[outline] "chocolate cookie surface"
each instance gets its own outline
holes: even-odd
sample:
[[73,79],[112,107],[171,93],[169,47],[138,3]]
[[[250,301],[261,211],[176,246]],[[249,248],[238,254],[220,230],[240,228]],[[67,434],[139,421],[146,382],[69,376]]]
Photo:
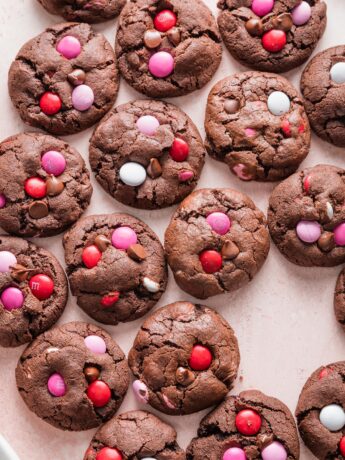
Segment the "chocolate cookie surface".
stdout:
[[90,164],[96,175],[97,179],[106,191],[119,201],[130,206],[147,209],[162,208],[179,202],[189,194],[197,184],[204,162],[205,150],[199,133],[195,125],[185,113],[174,105],[158,101],[148,100],[128,103],[119,106],[109,114],[105,118],[98,126],[90,142]]
[[282,179],[293,173],[308,154],[310,145],[310,126],[303,105],[302,101],[294,87],[284,78],[278,75],[258,72],[242,72],[226,78],[217,83],[211,91],[208,100],[205,123],[206,135],[206,146],[209,153],[214,158],[227,164],[232,173],[242,180],[274,181]]
[[225,398],[237,375],[240,357],[237,340],[231,327],[218,313],[207,307],[193,304],[189,302],[175,302],[156,311],[144,322],[129,353],[129,366],[137,379],[133,384],[134,392],[139,401],[145,404],[149,403],[153,407],[165,413],[173,415],[190,414],[204,409],[218,403]]
[[304,442],[316,457],[321,460],[337,459],[342,460],[345,454],[345,387],[344,383],[345,379],[345,362],[343,361],[321,367],[312,374],[304,386],[300,395],[296,411],[296,415],[300,434]]
[[334,310],[337,321],[341,324],[345,331],[345,268],[339,274],[336,284],[334,296]]
[[238,396],[229,396],[225,401],[202,420],[198,432],[198,437],[193,439],[187,450],[187,460],[213,460],[248,459],[252,460],[257,459],[269,460],[280,459],[292,460],[299,459],[299,443],[297,431],[293,416],[287,406],[278,399],[268,396],[257,390],[242,391]]
[[3,229],[18,236],[48,236],[55,235],[63,231],[77,220],[88,206],[92,195],[92,187],[90,182],[89,173],[82,158],[78,152],[67,143],[59,139],[39,133],[23,133],[11,137],[3,141],[0,145],[0,224]]
[[317,54],[308,64],[303,72],[301,80],[301,90],[305,100],[305,106],[309,119],[312,128],[317,135],[326,141],[338,146],[345,147],[345,124],[344,120],[345,110],[342,101],[345,96],[345,46],[337,46],[323,51]]
[[7,347],[15,347],[31,341],[41,333],[50,328],[59,318],[63,312],[68,298],[68,286],[66,277],[58,260],[48,251],[22,239],[1,235],[0,242],[0,346]]
[[64,235],[65,258],[67,266],[67,271],[73,295],[77,296],[77,303],[84,311],[94,319],[105,324],[115,324],[134,320],[146,314],[157,302],[165,290],[167,281],[167,270],[163,247],[155,233],[143,222],[127,214],[102,215],[88,216],[79,220],[75,226]]
[[171,97],[180,96],[201,88],[208,83],[216,71],[221,61],[222,49],[220,43],[220,38],[216,23],[208,7],[200,0],[171,0],[167,2],[163,0],[130,0],[121,12],[115,48],[121,74],[134,89],[151,97]]
[[121,459],[128,458],[135,460],[140,459],[145,460],[185,460],[185,453],[178,445],[176,439],[176,432],[174,428],[167,424],[157,417],[150,413],[145,411],[130,411],[115,417],[99,429],[93,438],[89,448],[85,455],[84,460],[97,460],[97,455],[102,458],[109,459]]
[[263,2],[259,0],[218,0],[218,7],[221,11],[218,17],[218,25],[224,42],[233,57],[245,65],[260,70],[279,73],[288,71],[300,65],[308,59],[324,32],[326,25],[326,12],[327,8],[325,2],[321,0],[278,0]]
[[28,42],[22,47],[11,66],[9,73],[9,91],[12,101],[23,121],[32,126],[43,129],[53,134],[65,135],[79,132],[91,126],[101,119],[111,108],[116,98],[119,84],[119,78],[115,56],[112,47],[103,35],[94,32],[88,24],[66,23],[53,26]]
[[343,206],[345,199],[345,170],[329,165],[318,165],[296,173],[278,185],[273,191],[269,200],[268,223],[271,236],[281,253],[291,262],[304,266],[334,266],[345,262],[345,210]]
[[52,329],[44,333],[28,346],[21,356],[16,369],[16,379],[19,392],[29,409],[45,421],[56,427],[64,430],[79,431],[96,427],[112,417],[121,404],[129,383],[129,374],[127,362],[124,354],[116,343],[103,329],[90,324],[79,322],[72,322]]
[[270,245],[265,216],[247,195],[232,189],[201,189],[194,192],[182,202],[173,216],[165,234],[165,251],[176,281],[180,288],[197,298],[204,299],[214,295],[238,289],[250,281],[260,269],[267,257]]

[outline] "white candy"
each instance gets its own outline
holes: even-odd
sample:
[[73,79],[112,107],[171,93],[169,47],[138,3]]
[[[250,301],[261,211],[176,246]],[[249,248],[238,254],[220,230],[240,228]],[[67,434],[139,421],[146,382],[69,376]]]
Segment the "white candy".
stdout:
[[327,215],[330,220],[332,219],[334,215],[334,211],[332,206],[331,203],[327,202],[326,205]]
[[290,110],[290,100],[288,96],[284,93],[280,91],[273,91],[269,96],[267,101],[267,105],[269,110],[272,114],[277,116],[282,115],[286,113]]
[[321,410],[319,418],[320,418],[320,421],[324,427],[333,432],[339,431],[344,427],[345,423],[345,413],[342,407],[336,404],[333,404],[326,406]]
[[135,162],[128,162],[121,167],[119,172],[120,178],[125,184],[133,187],[138,186],[145,182],[146,178],[146,171],[144,167],[140,164]]
[[159,283],[158,283],[147,277],[146,276],[143,280],[143,284],[144,286],[149,292],[154,293],[158,292],[160,288]]
[[151,457],[147,458],[148,457],[141,459],[143,460],[156,460],[156,459]]
[[331,67],[330,73],[331,78],[335,83],[340,84],[345,83],[345,62],[339,62],[335,64]]

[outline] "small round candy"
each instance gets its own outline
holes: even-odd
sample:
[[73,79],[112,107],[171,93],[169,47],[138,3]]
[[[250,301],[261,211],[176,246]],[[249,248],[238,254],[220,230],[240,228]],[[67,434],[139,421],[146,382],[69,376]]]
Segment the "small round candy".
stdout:
[[62,105],[62,102],[60,98],[57,94],[50,92],[46,92],[41,96],[39,105],[43,113],[47,115],[54,115],[58,113],[61,109]]
[[154,25],[156,29],[157,30],[161,32],[166,32],[175,26],[177,22],[177,18],[175,13],[170,10],[166,9],[161,11],[155,16],[154,21]]
[[340,441],[339,445],[339,449],[342,456],[345,457],[345,436],[343,436]]
[[224,235],[229,231],[231,224],[229,217],[224,213],[222,212],[214,212],[210,214],[209,214],[206,219],[207,223],[211,226],[212,230],[219,234],[220,235]]
[[93,405],[97,408],[103,407],[110,401],[111,397],[111,392],[109,386],[104,382],[100,380],[96,380],[89,385],[87,390],[87,394],[88,398],[92,401]]
[[189,170],[184,170],[180,172],[178,176],[180,182],[186,182],[190,180],[194,177],[194,172]]
[[147,404],[149,400],[149,392],[147,387],[145,383],[140,380],[135,380],[132,386],[134,394],[136,398],[139,402],[143,404]]
[[319,379],[321,380],[321,379],[326,377],[332,373],[333,371],[333,369],[331,368],[325,367],[327,368],[322,369],[319,375]]
[[114,448],[106,447],[104,447],[97,453],[96,460],[122,460],[123,458],[122,454],[120,453],[118,449]]
[[128,162],[123,165],[119,170],[119,174],[121,181],[127,185],[134,187],[139,186],[145,182],[147,175],[145,168],[141,164],[134,162]]
[[91,336],[87,336],[84,340],[85,346],[91,351],[96,354],[103,354],[105,353],[107,348],[106,345],[105,341],[100,337],[96,335],[89,335]]
[[10,267],[14,266],[17,262],[17,260],[14,254],[8,251],[0,251],[0,272],[3,273],[10,272]]
[[237,447],[234,447],[227,449],[223,455],[222,460],[246,460],[246,455],[243,449]]
[[90,269],[96,266],[99,262],[101,260],[102,254],[101,252],[96,245],[91,245],[83,249],[82,256],[82,260],[85,266],[89,269]]
[[264,34],[262,38],[262,44],[264,48],[268,51],[272,53],[275,53],[281,51],[284,47],[286,43],[287,40],[285,31],[281,30],[273,29]]
[[146,116],[142,116],[137,120],[136,125],[139,131],[144,134],[149,136],[153,136],[156,132],[160,125],[160,124],[157,118],[153,116],[149,115],[144,115]]
[[47,384],[48,390],[51,395],[55,397],[61,397],[65,395],[67,390],[67,388],[65,382],[63,378],[60,374],[56,373],[55,373],[50,376],[50,377]]
[[49,174],[53,174],[51,175],[57,176],[61,175],[65,170],[66,166],[66,161],[64,157],[60,152],[54,151],[47,151],[42,157],[41,162],[43,169]]
[[101,305],[106,308],[108,308],[115,304],[119,299],[120,297],[120,292],[116,291],[110,294],[103,296],[101,300]]
[[345,414],[343,408],[339,405],[335,404],[331,404],[324,407],[320,412],[319,418],[322,425],[330,431],[335,432],[340,430],[344,427],[345,423]]
[[345,223],[340,223],[334,230],[334,238],[336,245],[341,246],[345,246]]
[[150,49],[156,48],[157,47],[161,44],[162,40],[161,34],[158,30],[150,29],[145,32],[144,37],[144,42],[146,46]]
[[18,309],[22,307],[24,302],[24,296],[20,289],[13,287],[8,287],[2,292],[1,297],[1,301],[5,309],[9,311],[16,309]]
[[267,101],[267,105],[270,112],[274,115],[278,116],[282,115],[286,113],[290,110],[290,100],[288,96],[283,92],[279,91],[273,91],[269,96]]
[[288,455],[284,447],[280,442],[274,441],[263,449],[261,453],[262,460],[286,460],[288,456]]
[[293,23],[297,26],[298,26],[306,24],[309,20],[311,16],[311,8],[310,4],[306,1],[302,1],[301,3],[294,8],[293,9],[291,15],[292,13],[292,17]]
[[208,274],[211,274],[216,272],[220,270],[222,266],[222,257],[220,253],[214,250],[204,250],[199,256],[200,261],[202,265],[203,270]]
[[75,109],[82,112],[89,110],[92,105],[94,101],[94,93],[92,89],[87,85],[83,84],[76,87],[74,89],[72,93],[72,104]]
[[52,279],[48,276],[44,274],[37,274],[32,277],[29,282],[29,286],[31,291],[34,296],[40,300],[45,300],[49,298],[53,294],[54,288],[54,283]]
[[0,209],[4,208],[6,204],[6,198],[4,194],[0,194]]
[[274,0],[253,0],[252,3],[251,8],[254,13],[259,16],[262,17],[266,15],[272,11],[274,4]]
[[143,285],[148,292],[153,293],[159,292],[160,288],[160,284],[153,280],[148,277],[144,277],[143,281]]
[[202,371],[207,370],[210,366],[212,362],[212,355],[210,351],[207,347],[200,345],[195,345],[192,350],[189,360],[189,364],[192,369],[198,371]]
[[177,162],[182,162],[186,160],[189,154],[189,146],[187,142],[180,138],[175,138],[175,139],[170,149],[169,153],[172,159]]
[[159,51],[151,56],[149,63],[149,70],[151,74],[155,77],[160,78],[164,78],[168,76],[173,72],[174,68],[174,60],[171,54],[165,51]]
[[297,224],[296,229],[296,233],[300,240],[306,243],[314,243],[320,238],[321,234],[321,228],[319,223],[315,221],[308,221],[302,220]]
[[47,192],[46,182],[42,179],[38,177],[31,177],[25,181],[24,188],[26,193],[31,197],[37,199],[43,198],[46,196]]
[[80,54],[81,50],[81,46],[80,42],[76,37],[72,36],[64,36],[58,43],[56,48],[59,53],[63,56],[68,59],[72,59],[75,58]]
[[118,228],[113,232],[111,240],[112,240],[112,244],[115,248],[119,249],[126,250],[132,245],[137,243],[137,236],[134,230],[129,227],[125,226],[124,227],[120,227]]
[[257,412],[251,409],[244,409],[239,412],[236,416],[235,422],[237,430],[242,434],[246,436],[252,436],[256,434],[260,431],[261,425],[262,424],[261,417]]
[[330,74],[332,81],[338,84],[342,84],[345,83],[345,62],[338,62],[331,67]]

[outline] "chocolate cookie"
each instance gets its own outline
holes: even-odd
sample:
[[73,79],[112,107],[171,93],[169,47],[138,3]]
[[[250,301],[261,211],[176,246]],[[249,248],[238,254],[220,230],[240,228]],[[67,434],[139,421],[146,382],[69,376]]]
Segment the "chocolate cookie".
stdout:
[[312,128],[317,135],[326,141],[338,146],[345,147],[345,120],[344,122],[345,111],[343,101],[345,94],[345,46],[335,46],[319,53],[309,62],[302,75],[301,82],[301,88],[305,101],[305,106],[310,122]]
[[167,282],[167,268],[163,248],[156,234],[143,222],[127,214],[102,215],[88,216],[79,220],[75,226],[64,235],[65,258],[67,266],[67,271],[73,295],[77,296],[77,303],[84,311],[94,319],[105,324],[115,324],[134,320],[146,314],[157,302],[165,290]]
[[59,318],[63,312],[67,301],[68,289],[67,279],[61,266],[57,259],[48,251],[22,239],[1,235],[0,237],[0,346],[7,347],[15,347],[31,341],[38,335],[51,327]]
[[181,110],[175,106],[164,102],[143,100],[120,105],[104,119],[98,126],[91,140],[90,149],[90,164],[96,175],[97,179],[106,191],[119,201],[130,206],[147,209],[152,209],[166,207],[181,201],[195,188],[204,164],[205,149],[197,128],[188,116]]
[[326,366],[322,366],[311,375],[304,386],[300,395],[296,410],[296,414],[300,435],[307,446],[319,460],[324,460],[337,459],[342,460],[345,456],[345,387],[344,383],[345,379],[345,362],[343,361]]
[[339,274],[336,284],[334,296],[334,310],[337,321],[341,324],[345,331],[345,267]]
[[221,10],[218,19],[218,25],[224,42],[233,57],[245,65],[259,70],[277,72],[285,72],[299,66],[308,59],[324,32],[326,25],[326,5],[324,1],[318,0],[218,0],[218,6]]
[[114,52],[110,44],[102,34],[95,33],[88,24],[65,23],[50,27],[22,47],[11,66],[9,73],[9,91],[11,99],[23,121],[32,126],[43,129],[54,134],[65,135],[79,132],[91,126],[101,119],[112,107],[117,95],[119,84],[119,77]]
[[76,150],[63,141],[50,136],[39,133],[23,133],[11,137],[0,143],[0,225],[5,231],[21,236],[37,236],[41,237],[55,235],[63,231],[77,220],[88,206],[92,195],[92,187],[90,182],[89,173],[81,156]]
[[143,324],[129,353],[129,366],[137,379],[133,384],[133,390],[138,400],[144,404],[148,403],[155,408],[170,415],[190,414],[204,409],[218,403],[225,398],[237,375],[240,357],[237,340],[231,327],[218,313],[207,307],[193,304],[189,302],[176,302],[154,312]]
[[115,48],[121,73],[126,80],[134,89],[151,97],[172,97],[184,95],[201,88],[211,80],[221,61],[222,49],[220,43],[220,38],[216,23],[208,7],[200,0],[168,0],[130,0],[121,12]]
[[198,437],[193,439],[187,450],[187,460],[243,460],[247,459],[278,460],[299,460],[299,443],[297,431],[293,416],[287,406],[278,399],[268,396],[257,390],[242,391],[238,396],[230,396],[225,401],[202,420],[198,432]]
[[289,261],[301,266],[334,266],[345,262],[345,170],[329,165],[318,165],[296,173],[278,185],[273,191],[269,200],[268,223],[271,236],[280,251]]
[[174,214],[165,234],[165,249],[170,267],[180,288],[197,298],[204,299],[214,295],[238,289],[250,281],[260,269],[268,255],[270,243],[264,214],[259,210],[248,196],[238,191],[230,189],[202,189],[194,192],[182,202]]
[[274,181],[282,179],[295,172],[299,165],[307,155],[310,147],[310,129],[308,119],[304,110],[303,103],[294,87],[283,77],[273,74],[254,72],[242,72],[226,78],[217,83],[209,94],[206,114],[205,127],[207,136],[206,143],[207,150],[212,157],[227,164],[230,170],[242,180]]
[[16,369],[16,379],[19,392],[29,409],[45,421],[56,427],[64,430],[79,431],[96,427],[111,418],[120,406],[129,384],[129,375],[128,366],[123,352],[113,339],[103,329],[90,324],[79,322],[72,322],[52,329],[44,333],[28,346],[21,356]]
[[85,455],[84,460],[95,460],[99,459],[110,460],[136,459],[149,460],[185,460],[185,453],[179,446],[176,441],[176,430],[151,413],[142,411],[130,411],[113,418],[97,431]]
[[127,0],[38,0],[47,11],[53,14],[63,16],[68,21],[77,21],[91,23],[97,23],[112,19],[118,15],[125,4]]

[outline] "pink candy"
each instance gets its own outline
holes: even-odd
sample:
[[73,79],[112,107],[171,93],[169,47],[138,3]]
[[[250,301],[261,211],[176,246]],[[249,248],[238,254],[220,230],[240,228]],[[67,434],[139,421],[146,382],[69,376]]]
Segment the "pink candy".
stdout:
[[345,246],[345,223],[340,223],[334,230],[334,240],[337,246]]
[[166,406],[170,409],[176,409],[176,407],[172,401],[165,395],[163,395],[163,399]]
[[311,8],[310,4],[306,1],[302,1],[300,4],[295,7],[292,11],[292,15],[293,23],[298,26],[303,25],[308,22],[311,16]]
[[129,227],[123,226],[125,227],[120,227],[115,230],[112,235],[112,244],[115,248],[120,249],[126,250],[132,245],[137,243],[137,236],[135,232]]
[[253,12],[257,15],[261,17],[265,16],[266,15],[272,11],[274,4],[274,0],[253,0],[252,3],[251,7]]
[[194,175],[193,171],[184,170],[180,172],[178,176],[180,182],[186,182],[190,180],[194,177]]
[[159,51],[151,56],[149,63],[149,70],[152,75],[158,78],[164,78],[168,76],[173,72],[174,68],[174,60],[171,54],[165,51]]
[[137,120],[136,125],[139,131],[144,134],[149,136],[153,136],[156,132],[160,125],[160,124],[157,118],[153,116],[149,115],[146,115],[141,117]]
[[262,450],[261,454],[262,460],[286,460],[287,458],[287,453],[285,449],[282,444],[276,441],[274,441],[269,445]]
[[94,101],[94,95],[93,91],[89,86],[85,85],[80,85],[76,87],[75,88],[72,93],[72,101],[73,107],[77,110],[82,112],[88,110],[92,105]]
[[135,380],[132,386],[134,394],[136,398],[139,402],[143,404],[147,404],[149,399],[149,394],[148,389],[145,383],[139,380]]
[[48,390],[51,395],[57,397],[61,397],[65,395],[67,390],[67,388],[65,382],[63,378],[60,374],[56,373],[55,373],[50,376],[50,377],[47,384]]
[[104,340],[100,337],[96,335],[89,335],[91,336],[87,336],[84,340],[85,346],[91,351],[96,354],[104,354],[106,351],[106,344]]
[[246,460],[246,456],[244,450],[240,448],[236,447],[231,447],[233,448],[229,448],[223,455],[222,460]]
[[0,251],[0,271],[1,273],[5,273],[10,271],[10,267],[15,265],[17,262],[17,260],[14,254],[8,251]]
[[248,137],[254,137],[256,135],[256,131],[254,129],[250,128],[245,128],[245,135]]
[[211,226],[212,230],[219,234],[220,235],[224,235],[229,231],[231,224],[231,222],[229,218],[225,213],[221,212],[214,212],[210,214],[209,214],[206,219],[207,223]]
[[79,41],[76,37],[72,36],[64,36],[58,43],[56,48],[59,53],[63,56],[68,59],[72,59],[77,57],[80,54],[81,50],[81,45]]
[[297,224],[296,228],[296,232],[300,240],[306,243],[313,243],[315,242],[320,238],[321,234],[321,228],[319,223],[315,221],[308,221],[302,220]]
[[13,287],[8,287],[2,292],[1,297],[1,301],[5,309],[9,311],[16,309],[18,309],[22,307],[24,302],[24,296],[20,289]]
[[6,203],[6,198],[4,194],[0,194],[0,209],[4,207],[5,207]]
[[244,181],[248,181],[252,180],[252,176],[249,175],[245,173],[245,165],[241,164],[236,164],[232,169],[233,173],[242,180]]
[[43,169],[49,174],[53,174],[51,175],[57,176],[61,175],[65,170],[66,166],[66,161],[63,155],[60,153],[56,151],[47,151],[42,157],[41,162]]

